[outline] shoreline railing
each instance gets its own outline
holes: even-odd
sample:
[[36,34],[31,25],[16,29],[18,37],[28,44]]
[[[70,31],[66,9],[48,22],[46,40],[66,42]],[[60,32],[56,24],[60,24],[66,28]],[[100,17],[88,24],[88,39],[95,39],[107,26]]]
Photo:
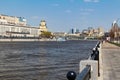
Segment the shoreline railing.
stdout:
[[99,41],[93,49],[92,52],[89,57],[88,60],[81,60],[80,63],[80,71],[78,72],[80,72],[76,77],[76,73],[73,71],[69,71],[66,76],[67,76],[67,79],[70,80],[98,80],[98,76],[100,76],[100,71],[99,67],[100,69],[99,64],[99,49],[97,48],[100,48],[100,43]]

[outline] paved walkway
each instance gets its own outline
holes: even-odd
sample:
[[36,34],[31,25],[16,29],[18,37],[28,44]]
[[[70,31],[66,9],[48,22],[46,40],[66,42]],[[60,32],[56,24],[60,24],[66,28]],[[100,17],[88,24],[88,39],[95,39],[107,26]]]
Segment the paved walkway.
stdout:
[[103,72],[103,80],[120,80],[120,47],[118,47],[112,44],[105,42],[107,43],[103,43],[102,46],[102,51],[101,49],[102,57]]

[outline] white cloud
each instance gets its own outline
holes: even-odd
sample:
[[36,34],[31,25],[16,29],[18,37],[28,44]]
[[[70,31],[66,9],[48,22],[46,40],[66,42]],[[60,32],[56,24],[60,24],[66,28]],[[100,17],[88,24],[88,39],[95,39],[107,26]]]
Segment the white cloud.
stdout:
[[71,13],[73,11],[69,10],[64,11],[67,13]]
[[95,10],[93,9],[87,8],[89,9],[85,8],[81,8],[80,11],[92,12]]
[[60,5],[56,3],[54,4],[51,5],[55,7],[59,6]]
[[70,2],[74,2],[74,0],[69,0]]
[[100,2],[100,0],[94,0],[94,2]]
[[35,19],[39,19],[39,16],[33,16],[30,18]]
[[91,14],[94,10],[95,9],[85,8],[81,8],[80,10],[80,14],[83,15],[87,15]]
[[89,15],[91,13],[87,12],[81,12],[80,15]]
[[96,3],[101,1],[99,0],[84,0],[84,2],[93,2]]

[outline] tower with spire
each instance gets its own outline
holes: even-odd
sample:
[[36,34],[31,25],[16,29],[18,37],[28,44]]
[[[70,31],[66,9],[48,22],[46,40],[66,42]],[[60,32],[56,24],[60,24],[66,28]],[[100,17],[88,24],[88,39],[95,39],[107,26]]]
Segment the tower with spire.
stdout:
[[46,25],[46,21],[45,20],[41,20],[39,27],[40,27],[40,32],[47,32],[48,30]]

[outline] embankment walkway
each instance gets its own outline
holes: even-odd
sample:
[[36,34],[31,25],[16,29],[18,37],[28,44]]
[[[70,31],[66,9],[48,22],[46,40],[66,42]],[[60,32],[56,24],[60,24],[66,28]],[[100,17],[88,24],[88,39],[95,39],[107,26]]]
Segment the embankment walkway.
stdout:
[[103,68],[102,66],[103,70],[103,74],[102,72],[103,80],[120,80],[120,47],[118,47],[112,44],[106,42],[102,44],[102,50],[101,48],[102,58],[102,64]]

